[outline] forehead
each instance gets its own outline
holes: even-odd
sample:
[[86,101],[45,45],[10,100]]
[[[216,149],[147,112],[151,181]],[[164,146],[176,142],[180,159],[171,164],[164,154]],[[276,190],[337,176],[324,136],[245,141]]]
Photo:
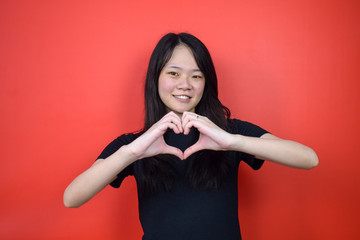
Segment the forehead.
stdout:
[[175,47],[171,57],[164,67],[168,67],[175,66],[182,68],[190,68],[195,69],[193,68],[198,68],[198,66],[195,59],[193,54],[190,48],[184,45],[179,45]]

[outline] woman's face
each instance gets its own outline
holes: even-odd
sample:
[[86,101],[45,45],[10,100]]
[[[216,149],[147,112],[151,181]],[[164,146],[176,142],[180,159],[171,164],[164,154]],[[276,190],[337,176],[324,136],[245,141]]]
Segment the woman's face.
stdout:
[[201,99],[203,94],[205,83],[205,78],[203,74],[200,70],[190,49],[184,45],[178,45],[174,50],[170,59],[159,74],[158,91],[161,99],[167,108],[168,111],[173,111],[181,117],[184,111],[195,112],[195,108]]

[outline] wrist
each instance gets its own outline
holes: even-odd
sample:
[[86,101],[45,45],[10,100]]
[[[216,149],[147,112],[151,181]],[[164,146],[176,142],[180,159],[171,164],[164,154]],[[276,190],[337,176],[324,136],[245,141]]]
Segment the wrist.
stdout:
[[239,134],[230,134],[231,136],[229,140],[229,150],[232,151],[242,151],[244,144],[244,136],[243,136]]
[[131,146],[127,145],[123,145],[116,153],[117,154],[119,159],[121,159],[128,164],[130,164],[134,162],[139,159],[137,155],[133,152]]

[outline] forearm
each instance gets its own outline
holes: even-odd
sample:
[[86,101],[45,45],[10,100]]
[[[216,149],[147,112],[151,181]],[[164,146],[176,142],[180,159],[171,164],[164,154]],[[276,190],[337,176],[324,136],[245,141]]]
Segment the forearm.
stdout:
[[306,146],[299,143],[293,141],[285,140],[278,138],[268,133],[267,136],[262,138],[249,137],[240,135],[232,135],[231,146],[230,145],[231,150],[244,152],[255,156],[256,158],[269,161],[283,165],[295,168],[310,169],[318,165],[318,158],[315,152],[310,148]]
[[107,158],[105,159],[97,160],[91,167],[74,179],[66,189],[63,197],[65,207],[78,207],[84,204],[104,188],[115,179],[119,172],[123,170],[130,164],[136,160],[128,152],[125,145],[116,152]]

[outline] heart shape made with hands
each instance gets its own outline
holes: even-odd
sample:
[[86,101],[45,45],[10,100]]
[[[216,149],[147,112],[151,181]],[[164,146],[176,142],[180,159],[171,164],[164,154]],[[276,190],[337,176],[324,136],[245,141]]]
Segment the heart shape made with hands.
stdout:
[[182,133],[176,134],[172,129],[168,129],[164,135],[163,136],[166,144],[170,146],[175,147],[179,149],[184,153],[188,148],[196,144],[199,138],[199,131],[194,127],[192,127],[188,135],[186,135]]
[[224,135],[221,134],[222,129],[215,125],[215,124],[205,117],[200,116],[196,114],[188,112],[184,112],[181,119],[172,112],[170,112],[159,121],[163,125],[167,126],[168,128],[163,136],[166,145],[167,145],[173,149],[168,149],[169,153],[177,156],[182,159],[186,159],[187,158],[196,152],[206,149],[211,150],[223,150],[224,139]]

